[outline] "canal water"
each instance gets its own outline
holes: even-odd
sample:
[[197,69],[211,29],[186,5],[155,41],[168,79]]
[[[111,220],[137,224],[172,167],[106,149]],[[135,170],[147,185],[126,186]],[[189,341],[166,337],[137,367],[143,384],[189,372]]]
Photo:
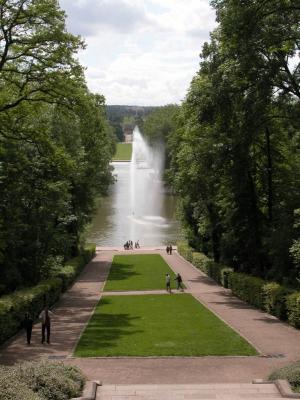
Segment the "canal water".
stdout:
[[176,202],[175,197],[168,192],[160,180],[151,169],[144,167],[143,164],[138,164],[133,175],[131,162],[114,162],[113,164],[116,182],[110,187],[108,196],[101,199],[98,204],[97,211],[89,228],[87,238],[89,242],[96,243],[97,246],[122,246],[128,240],[135,242],[139,240],[141,247],[146,246],[154,246],[165,245],[170,243],[175,244],[180,235],[179,225],[175,216]]

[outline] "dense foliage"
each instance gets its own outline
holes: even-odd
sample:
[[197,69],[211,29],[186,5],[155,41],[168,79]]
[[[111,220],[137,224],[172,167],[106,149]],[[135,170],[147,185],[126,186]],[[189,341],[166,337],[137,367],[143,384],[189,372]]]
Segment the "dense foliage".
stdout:
[[45,360],[38,362],[26,362],[10,367],[0,367],[0,400],[13,400],[17,399],[28,400],[67,400],[79,396],[83,388],[85,378],[77,367],[65,365],[63,363],[51,362]]
[[177,124],[177,116],[179,112],[179,106],[175,104],[172,104],[154,109],[147,117],[144,122],[142,127],[142,131],[144,135],[148,141],[153,147],[158,146],[160,147],[163,146],[165,150],[165,166],[167,170],[169,168],[172,139],[172,133],[176,130]]
[[43,279],[48,267],[77,254],[81,234],[93,211],[95,195],[104,193],[112,178],[109,163],[114,151],[113,135],[105,119],[104,96],[91,94],[86,86],[82,69],[75,57],[76,52],[85,46],[80,38],[65,31],[65,17],[56,0],[12,0],[0,2],[0,128],[0,272],[1,292],[8,292],[24,285],[33,284]]
[[193,247],[239,271],[295,285],[299,276],[300,254],[299,236],[300,180],[300,71],[299,63],[300,29],[300,9],[293,0],[250,1],[216,0],[211,2],[216,11],[219,25],[211,35],[211,41],[204,45],[201,55],[202,60],[199,71],[193,79],[177,120],[177,128],[173,132],[169,141],[171,161],[170,176],[180,198],[180,206],[189,242]]

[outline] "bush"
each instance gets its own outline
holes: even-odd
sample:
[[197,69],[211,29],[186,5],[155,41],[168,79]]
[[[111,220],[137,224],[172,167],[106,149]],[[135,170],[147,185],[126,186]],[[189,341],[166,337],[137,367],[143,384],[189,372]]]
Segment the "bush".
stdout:
[[263,309],[268,313],[273,315],[285,321],[288,317],[287,312],[288,312],[287,307],[287,298],[292,292],[292,290],[283,286],[282,286],[275,282],[268,282],[264,284],[262,289],[263,291],[264,305]]
[[48,304],[52,305],[57,302],[61,294],[73,281],[82,270],[87,262],[92,258],[95,253],[95,246],[90,246],[83,254],[67,262],[63,268],[58,272],[56,277],[40,282],[38,285],[17,291],[9,295],[2,296],[0,299],[0,344],[15,334],[22,327],[24,319],[25,313],[29,312],[34,319],[39,315],[44,306],[45,300],[46,298]]
[[25,382],[20,382],[19,379],[14,372],[7,367],[0,367],[0,400],[14,400],[18,399],[27,400],[46,400],[42,399],[27,386]]
[[193,252],[192,255],[192,262],[194,266],[195,266],[203,272],[203,273],[208,274],[208,269],[207,265],[210,260],[205,254],[197,252]]
[[70,366],[66,366],[61,363],[52,363],[44,361],[38,362],[27,362],[11,367],[4,367],[0,369],[1,374],[0,383],[0,400],[10,400],[18,398],[25,400],[66,400],[79,395],[81,393],[85,380],[81,372],[76,367]]
[[262,309],[264,308],[264,304],[263,287],[265,283],[263,279],[256,277],[251,276],[241,273],[232,272],[229,276],[228,283],[229,288],[232,290],[232,293],[241,299],[258,308]]
[[289,382],[294,391],[300,392],[300,361],[298,361],[285,367],[279,369],[275,371],[269,376],[269,380],[273,381],[277,379],[285,379]]
[[201,271],[209,276],[217,282],[226,288],[228,287],[228,276],[233,270],[232,268],[224,266],[215,262],[208,258],[205,254],[194,251],[192,261],[193,265],[200,269]]
[[193,258],[193,249],[189,246],[187,242],[182,241],[177,243],[177,249],[178,253],[184,257],[187,261],[192,262]]
[[288,322],[293,326],[297,328],[300,328],[300,292],[297,292],[287,296],[287,303],[286,301],[287,306]]

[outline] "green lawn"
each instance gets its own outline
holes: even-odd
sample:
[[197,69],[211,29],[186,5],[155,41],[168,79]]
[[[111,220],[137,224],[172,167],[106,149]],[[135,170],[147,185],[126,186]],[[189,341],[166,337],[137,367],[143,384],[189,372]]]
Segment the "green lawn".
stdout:
[[100,301],[74,352],[75,357],[109,356],[203,356],[209,355],[228,356],[238,355],[248,356],[257,354],[256,350],[247,342],[189,294],[164,294],[166,295],[105,296]]
[[176,287],[175,274],[161,256],[157,254],[143,254],[139,255],[120,255],[114,256],[113,261],[107,281],[104,288],[104,291],[115,291],[140,290],[165,289],[165,274],[169,273],[171,277],[171,285],[174,289]]
[[113,161],[123,160],[124,161],[129,161],[131,160],[132,148],[132,144],[130,143],[117,143],[117,146],[116,153],[113,158]]

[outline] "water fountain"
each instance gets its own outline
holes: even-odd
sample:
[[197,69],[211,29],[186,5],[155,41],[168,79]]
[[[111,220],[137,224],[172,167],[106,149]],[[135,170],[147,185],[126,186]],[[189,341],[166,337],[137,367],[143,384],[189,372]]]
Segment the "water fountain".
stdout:
[[164,245],[168,243],[175,243],[178,236],[179,228],[175,216],[176,199],[164,188],[162,180],[164,157],[163,146],[150,146],[136,126],[133,137],[133,149],[131,162],[113,162],[114,174],[117,178],[116,182],[111,186],[107,197],[102,198],[88,234],[88,240],[100,246],[121,246],[128,240],[139,241],[142,247],[149,246]]
[[[130,236],[138,240],[140,235],[149,236],[155,227],[160,228],[168,227],[166,219],[161,216],[162,212],[163,199],[164,189],[162,180],[162,176],[164,161],[164,150],[163,146],[150,146],[142,135],[137,126],[136,126],[133,133],[132,156],[130,170],[130,205],[131,209],[130,222]],[[142,225],[143,230],[137,228]]]

